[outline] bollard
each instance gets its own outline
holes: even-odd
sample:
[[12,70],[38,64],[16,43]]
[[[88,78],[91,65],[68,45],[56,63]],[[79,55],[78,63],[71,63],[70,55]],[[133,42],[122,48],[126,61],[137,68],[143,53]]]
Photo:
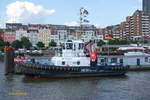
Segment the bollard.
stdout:
[[14,61],[14,57],[15,53],[14,55],[14,49],[10,47],[6,47],[8,48],[4,48],[5,52],[5,58],[4,56],[5,66],[5,75],[11,74],[15,72],[15,66]]

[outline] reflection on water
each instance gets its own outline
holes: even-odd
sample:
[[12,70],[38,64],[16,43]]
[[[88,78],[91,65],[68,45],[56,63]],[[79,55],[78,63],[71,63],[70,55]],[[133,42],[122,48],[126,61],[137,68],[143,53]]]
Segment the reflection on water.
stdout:
[[[40,79],[36,78],[32,78],[16,75],[4,76],[3,72],[4,74],[3,68],[4,70],[3,64],[0,64],[1,70],[0,69],[1,74],[0,79],[0,89],[1,87],[0,94],[1,92],[0,97],[2,100],[149,100],[150,94],[150,80],[150,72],[133,72],[127,73],[127,75],[126,76],[116,77],[103,77],[85,78],[81,78],[61,79],[48,79],[44,78]],[[9,93],[18,93],[19,94],[14,95],[9,95]],[[28,95],[18,95],[25,92]]]

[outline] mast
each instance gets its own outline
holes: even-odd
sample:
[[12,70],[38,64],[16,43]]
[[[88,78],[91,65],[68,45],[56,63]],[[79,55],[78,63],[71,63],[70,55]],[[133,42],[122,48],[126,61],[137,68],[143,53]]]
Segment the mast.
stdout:
[[87,16],[89,13],[87,10],[82,7],[80,9],[80,34],[78,34],[77,39],[79,39],[79,35],[80,37],[83,33],[83,24],[88,23],[89,23],[89,20],[87,20]]

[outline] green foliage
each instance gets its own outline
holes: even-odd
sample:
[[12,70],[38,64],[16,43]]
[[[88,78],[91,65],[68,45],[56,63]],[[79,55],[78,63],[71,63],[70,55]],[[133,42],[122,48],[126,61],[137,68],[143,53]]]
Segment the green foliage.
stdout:
[[57,43],[53,41],[52,41],[49,43],[49,47],[56,47],[57,45]]
[[4,43],[3,39],[0,39],[0,51],[2,51],[5,45],[5,41]]
[[11,46],[16,49],[22,48],[23,46],[21,41],[17,40],[13,42],[12,42]]
[[134,40],[135,41],[131,40],[130,43],[137,44],[141,43],[142,44],[148,44],[149,43],[148,40],[138,40],[140,41]]
[[0,32],[5,32],[3,31],[5,30],[0,28]]
[[126,45],[130,44],[130,41],[126,40],[121,40],[115,39],[117,40],[109,40],[109,43],[107,44],[114,45]]
[[142,43],[143,44],[147,44],[149,42],[146,40],[142,40],[136,41],[138,40],[121,40],[115,39],[117,40],[109,40],[109,43],[107,44],[114,45],[123,45],[136,44]]
[[149,43],[148,40],[144,40],[143,42],[144,44],[148,44]]
[[144,44],[148,44],[149,43],[148,40],[142,40],[140,41],[139,42],[139,43]]
[[45,44],[43,42],[39,42],[35,45],[37,45],[37,47],[41,48],[45,47]]
[[134,44],[138,44],[140,42],[136,40],[130,40],[130,43]]
[[105,45],[105,42],[102,40],[101,40],[97,42],[97,46],[100,46]]
[[29,49],[32,45],[28,38],[26,37],[22,37],[21,40],[23,47]]
[[5,41],[4,43],[3,39],[0,39],[0,47],[5,46]]
[[9,42],[5,42],[5,46],[10,46],[10,43]]

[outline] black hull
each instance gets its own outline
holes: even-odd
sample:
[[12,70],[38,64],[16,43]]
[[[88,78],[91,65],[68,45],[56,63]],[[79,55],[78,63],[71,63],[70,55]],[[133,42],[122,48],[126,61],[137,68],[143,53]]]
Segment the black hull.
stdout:
[[73,78],[88,77],[95,77],[110,76],[116,76],[125,75],[125,73],[123,72],[119,73],[121,72],[115,73],[111,72],[113,73],[104,72],[106,73],[88,73],[82,74],[84,73],[78,73],[64,74],[57,74],[59,73],[55,74],[43,74],[39,73],[41,74],[29,73],[23,73],[27,76],[32,77],[38,78],[36,77],[43,78]]
[[19,64],[15,65],[20,69],[22,75],[23,74],[27,76],[45,77],[56,78],[61,78],[78,77],[91,77],[108,76],[112,76],[123,75],[127,72],[128,68],[129,67],[115,66],[104,66],[88,67],[71,67],[51,66],[38,65],[32,64]]

